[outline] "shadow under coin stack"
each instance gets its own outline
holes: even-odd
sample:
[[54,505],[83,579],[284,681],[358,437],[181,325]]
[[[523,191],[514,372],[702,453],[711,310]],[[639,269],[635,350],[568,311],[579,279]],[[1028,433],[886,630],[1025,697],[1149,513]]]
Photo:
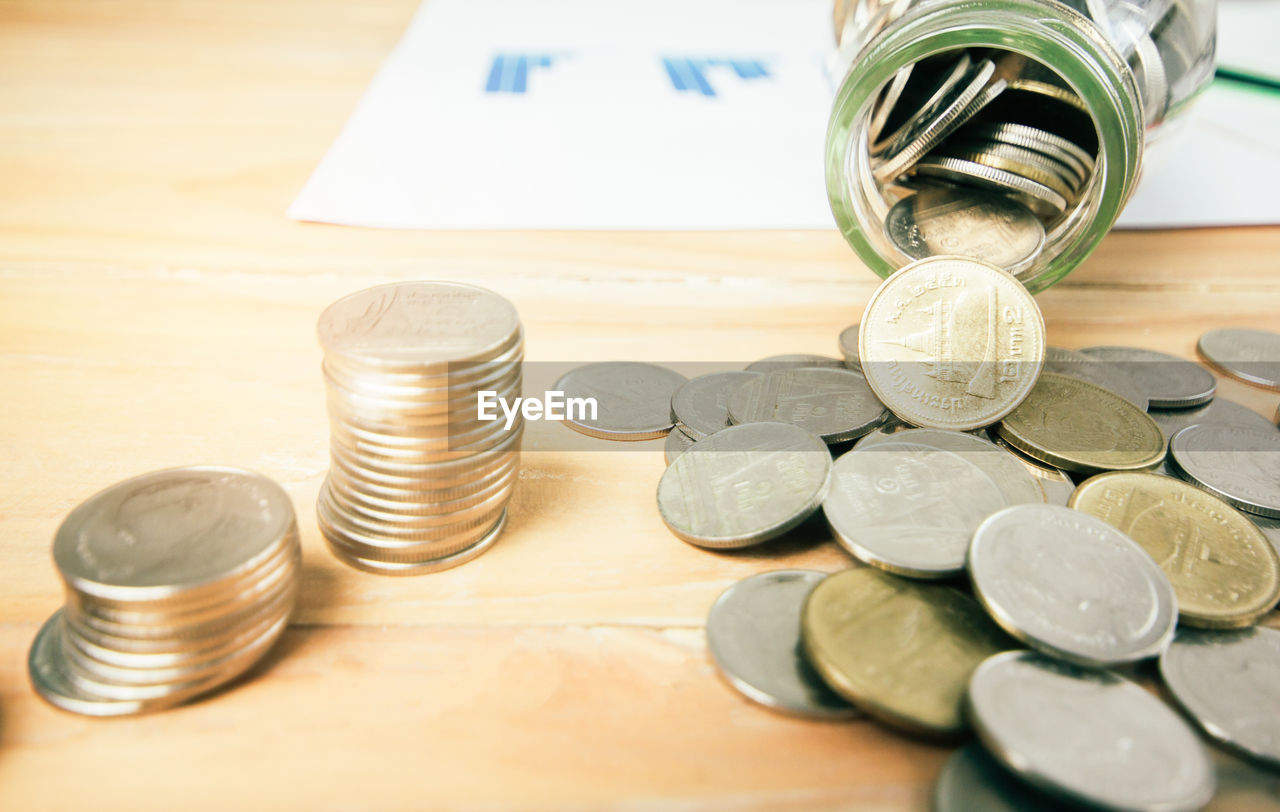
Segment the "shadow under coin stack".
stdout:
[[204,694],[241,675],[263,657],[285,629],[296,600],[301,553],[295,515],[289,498],[276,483],[249,471],[211,466],[162,470],[121,482],[91,497],[69,514],[54,536],[53,555],[66,589],[66,604],[41,627],[28,657],[30,675],[37,692],[56,707],[90,716],[117,716],[161,709]]
[[523,332],[515,307],[501,296],[474,286],[449,282],[408,282],[375,287],[346,296],[325,309],[318,324],[331,425],[331,467],[317,502],[318,525],[335,556],[358,569],[383,574],[418,574],[455,566],[476,557],[495,542],[505,522],[507,505],[517,479],[523,422],[518,415],[509,427],[499,407],[492,408],[498,419],[482,421],[477,404],[480,392],[513,403],[522,391]]

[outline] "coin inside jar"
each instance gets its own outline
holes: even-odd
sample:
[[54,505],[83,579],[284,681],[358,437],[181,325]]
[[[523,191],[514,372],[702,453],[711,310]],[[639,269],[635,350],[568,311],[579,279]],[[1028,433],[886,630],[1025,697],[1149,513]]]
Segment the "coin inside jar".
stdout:
[[885,220],[885,231],[890,240],[909,258],[918,259],[941,255],[956,255],[981,260],[1015,273],[1035,261],[1044,245],[1045,231],[1042,222],[1024,206],[1003,196],[952,187],[926,188],[894,205]]

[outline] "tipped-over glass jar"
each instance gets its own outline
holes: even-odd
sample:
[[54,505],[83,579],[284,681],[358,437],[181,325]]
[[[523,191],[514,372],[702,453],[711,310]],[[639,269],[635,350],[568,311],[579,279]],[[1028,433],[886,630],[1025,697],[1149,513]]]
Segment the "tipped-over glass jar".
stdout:
[[836,0],[835,25],[844,77],[837,93],[827,135],[825,180],[837,225],[864,263],[883,277],[915,258],[938,254],[960,254],[985,259],[1012,271],[1034,293],[1054,284],[1086,258],[1114,224],[1139,178],[1145,146],[1207,85],[1214,71],[1216,0],[991,0]]

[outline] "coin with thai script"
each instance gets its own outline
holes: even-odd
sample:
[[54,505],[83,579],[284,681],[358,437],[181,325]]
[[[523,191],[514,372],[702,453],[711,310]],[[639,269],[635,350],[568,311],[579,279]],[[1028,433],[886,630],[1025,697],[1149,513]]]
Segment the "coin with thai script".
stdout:
[[676,536],[694,545],[711,548],[733,548],[749,546],[771,539],[797,526],[816,511],[826,493],[831,465],[830,454],[822,440],[802,428],[782,423],[753,423],[728,428],[695,443],[690,449],[672,461],[659,482],[657,498],[661,518]]
[[936,579],[963,573],[970,537],[985,517],[1010,503],[991,477],[979,466],[960,455],[927,445],[899,442],[894,435],[868,446],[862,446],[839,457],[832,469],[831,484],[822,508],[838,542],[853,556],[866,563],[905,576]]
[[1121,376],[1132,380],[1145,392],[1151,409],[1181,409],[1202,405],[1212,400],[1216,391],[1216,381],[1210,372],[1198,364],[1169,354],[1141,348],[1114,346],[1085,347],[1081,352],[1111,364]]
[[730,371],[705,374],[691,379],[680,386],[672,396],[671,407],[678,428],[693,439],[699,439],[730,426],[728,407],[730,396],[744,383],[763,376],[762,372]]
[[1159,655],[1171,639],[1178,616],[1177,602],[1170,581],[1142,547],[1105,521],[1069,508],[1042,504],[1013,506],[990,515],[976,529],[969,549],[968,568],[976,596],[1005,630],[1037,650],[1080,665],[1099,667],[1137,661]]
[[1252,624],[1280,601],[1280,559],[1263,533],[1238,511],[1219,498],[1178,479],[1146,473],[1109,473],[1092,478],[1080,484],[1069,505],[1103,520],[1136,541],[1166,573],[1176,593],[1182,624],[1213,628],[1228,628]]
[[1272,389],[1280,389],[1280,334],[1264,330],[1237,328],[1225,328],[1208,332],[1200,337],[1196,348],[1202,357],[1221,372],[1234,378]]
[[828,444],[848,441],[862,436],[888,419],[888,412],[871,389],[863,375],[848,369],[796,368],[775,371],[736,386],[728,401],[728,416],[733,423],[780,422],[796,425],[818,435]]
[[825,719],[847,719],[858,715],[852,705],[831,690],[808,662],[801,643],[801,612],[808,595],[816,585],[826,577],[826,573],[808,570],[780,570],[754,575],[731,586],[714,603],[707,618],[706,629],[708,649],[715,665],[730,684],[749,698],[765,706],[794,715]]
[[808,597],[802,616],[802,633],[806,654],[824,680],[838,693],[876,719],[914,733],[937,737],[955,737],[969,728],[963,710],[966,687],[975,668],[990,655],[1017,646],[992,621],[974,600],[949,586],[907,580],[873,568],[858,567],[833,574],[817,585]]
[[1007,768],[1031,784],[1089,806],[1111,809],[1197,810],[1209,802],[1215,787],[1213,765],[1193,729],[1173,710],[1138,685],[1106,670],[1079,668],[1034,652],[1006,652],[987,659],[975,670],[969,683],[968,700],[973,722],[983,744]]
[[941,255],[954,255],[982,260],[1013,273],[1025,268],[1038,257],[1045,243],[1044,225],[1029,209],[1005,196],[953,187],[925,188],[893,205],[885,220],[885,231],[891,242],[909,258],[918,259]]
[[636,362],[599,362],[577,368],[561,377],[554,385],[555,390],[563,392],[567,400],[595,399],[596,409],[594,419],[590,413],[579,413],[564,421],[566,426],[589,436],[612,440],[633,441],[662,437],[673,428],[674,421],[671,411],[671,399],[677,389],[688,380],[682,375],[662,366]]
[[1130,401],[1110,391],[1078,379],[1043,372],[1029,396],[997,426],[999,436],[1019,450],[1035,458],[1072,473],[1091,473],[1107,470],[1143,470],[1157,467],[1165,457],[1165,438],[1153,420]]
[[1180,630],[1169,648],[1159,660],[1161,677],[1176,700],[1206,734],[1231,748],[1280,768],[1280,630],[1259,627],[1232,631]]
[[1045,502],[1045,493],[1033,475],[1007,450],[982,437],[970,433],[936,429],[907,428],[890,433],[872,432],[857,445],[858,450],[866,450],[887,440],[922,445],[956,454],[981,469],[992,481],[1004,497],[1006,504],[1041,503]]
[[1273,430],[1258,430],[1225,425],[1210,425],[1202,424],[1183,429],[1170,440],[1170,449],[1179,473],[1194,484],[1217,495],[1241,510],[1280,519],[1280,434]]
[[1012,276],[990,264],[962,258],[938,257],[916,261],[884,280],[869,301],[861,322],[860,359],[868,382],[882,402],[902,420],[923,427],[965,430],[991,425],[1012,411],[1031,391],[1039,375],[1044,355],[1044,324],[1038,307],[1027,289]]

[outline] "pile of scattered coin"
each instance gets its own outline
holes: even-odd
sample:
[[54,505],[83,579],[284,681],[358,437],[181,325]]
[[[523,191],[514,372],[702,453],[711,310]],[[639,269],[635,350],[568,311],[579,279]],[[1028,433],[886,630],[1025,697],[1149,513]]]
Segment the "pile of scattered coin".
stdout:
[[516,310],[506,299],[481,288],[450,282],[410,282],[369,288],[340,299],[325,310],[318,321],[331,429],[331,467],[317,502],[318,524],[329,547],[338,558],[359,569],[382,574],[417,574],[456,566],[482,553],[496,541],[505,522],[506,508],[518,476],[523,418],[483,420],[477,407],[478,393],[489,392],[496,413],[499,400],[515,403],[522,390],[523,332]]
[[[1280,686],[1271,678],[1280,668],[1280,632],[1252,626],[1280,601],[1280,556],[1269,537],[1280,516],[1280,431],[1263,417],[1217,396],[1213,376],[1192,361],[1144,350],[1103,346],[1074,351],[1046,347],[1036,304],[1006,275],[950,259],[931,259],[898,272],[874,296],[862,321],[839,336],[847,377],[821,356],[768,359],[769,371],[722,372],[617,394],[618,402],[646,402],[653,424],[668,423],[667,468],[658,486],[658,512],[676,536],[699,547],[725,549],[766,543],[822,511],[835,539],[859,564],[835,574],[795,570],[762,573],[734,585],[719,598],[707,619],[708,650],[725,679],[756,702],[793,714],[828,719],[864,715],[919,736],[952,738],[974,729],[982,742],[956,752],[936,784],[938,809],[971,808],[975,798],[995,799],[986,808],[1050,808],[1063,801],[1110,808],[1198,809],[1214,792],[1214,767],[1184,718],[1127,678],[1134,664],[1157,659],[1167,692],[1208,737],[1266,763],[1280,767]],[[1244,366],[1249,351],[1219,350],[1215,366],[1254,381],[1269,373]],[[620,406],[598,416],[605,424],[628,412]],[[1212,332],[1200,352],[1213,359]]]
[[882,91],[870,113],[867,138],[870,174],[865,182],[877,186],[876,198],[885,199],[884,229],[889,241],[911,259],[952,253],[987,260],[1016,274],[1030,268],[1092,182],[1099,143],[1087,106],[1054,71],[1018,53],[963,49],[935,55],[901,69]]
[[238,469],[206,466],[164,470],[123,481],[95,495],[74,509],[59,527],[53,545],[54,560],[66,589],[66,604],[43,625],[30,649],[29,672],[36,691],[58,708],[91,716],[118,716],[160,709],[203,695],[241,675],[262,658],[285,629],[295,603],[300,562],[300,548],[294,510],[280,486],[259,475]]

